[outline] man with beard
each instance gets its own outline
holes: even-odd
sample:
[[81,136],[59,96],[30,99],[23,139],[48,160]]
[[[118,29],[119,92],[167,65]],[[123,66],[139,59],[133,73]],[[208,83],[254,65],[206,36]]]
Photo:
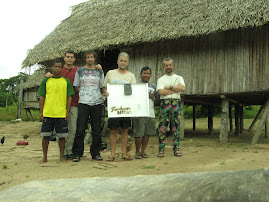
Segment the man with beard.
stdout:
[[179,152],[180,130],[180,119],[182,108],[180,97],[181,92],[185,92],[185,84],[183,79],[181,76],[177,75],[173,72],[175,66],[171,58],[167,58],[163,60],[163,67],[165,71],[165,75],[158,79],[157,84],[157,90],[160,95],[160,105],[159,132],[159,150],[158,157],[164,157],[165,145],[168,125],[173,135],[173,146],[174,156],[181,157],[182,153]]
[[75,86],[75,91],[79,93],[78,116],[76,133],[72,151],[73,153],[73,161],[78,163],[83,155],[84,150],[84,146],[85,130],[88,122],[89,116],[92,130],[92,143],[90,149],[90,153],[93,160],[103,160],[100,155],[101,145],[101,131],[102,101],[102,97],[101,90],[103,90],[104,78],[104,74],[103,70],[97,69],[96,70],[95,63],[97,56],[96,52],[92,50],[85,51],[86,65],[77,69],[73,85]]

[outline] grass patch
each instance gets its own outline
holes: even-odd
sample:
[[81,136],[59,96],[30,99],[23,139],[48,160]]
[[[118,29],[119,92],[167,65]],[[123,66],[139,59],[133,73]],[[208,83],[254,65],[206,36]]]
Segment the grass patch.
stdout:
[[8,167],[8,166],[4,164],[5,165],[2,165],[3,170],[4,169],[7,169]]
[[157,167],[154,165],[149,165],[147,166],[145,165],[141,168],[146,169],[155,169]]
[[[17,106],[10,106],[6,107],[0,107],[0,121],[9,121],[17,119]],[[34,120],[39,121],[39,110],[31,110],[32,115],[34,119]],[[21,116],[22,120],[24,120],[26,121],[27,119],[25,111],[25,109],[22,109]],[[28,120],[31,120],[30,115]]]

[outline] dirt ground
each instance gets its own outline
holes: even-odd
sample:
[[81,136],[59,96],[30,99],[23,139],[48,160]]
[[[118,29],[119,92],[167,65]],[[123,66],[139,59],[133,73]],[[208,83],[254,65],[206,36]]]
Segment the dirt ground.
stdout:
[[[191,130],[185,129],[185,138],[181,142],[181,150],[184,157],[174,157],[172,151],[172,138],[169,136],[164,158],[157,158],[158,145],[157,136],[151,137],[146,153],[151,157],[147,159],[140,159],[129,161],[118,160],[114,162],[99,162],[91,160],[89,153],[89,146],[85,145],[85,151],[84,156],[80,162],[76,163],[69,161],[66,163],[60,163],[59,158],[57,142],[50,142],[48,157],[48,162],[44,164],[38,164],[42,157],[42,153],[40,132],[41,122],[19,122],[15,123],[9,122],[0,122],[0,138],[5,135],[5,143],[0,146],[0,168],[1,172],[0,183],[0,190],[6,189],[15,185],[37,180],[42,180],[72,178],[101,177],[148,175],[175,173],[204,172],[267,168],[269,167],[269,138],[264,138],[264,133],[260,136],[258,144],[252,146],[249,144],[253,134],[247,132],[247,130],[237,138],[232,132],[229,138],[229,143],[225,145],[219,145],[218,140],[219,129],[217,125],[213,136],[208,136],[206,129],[198,129],[195,133]],[[17,141],[23,140],[23,135],[29,135],[28,141],[30,145],[24,146],[16,146]],[[130,137],[130,141],[133,147],[129,154],[134,155],[135,151],[134,146],[134,138]],[[106,160],[109,156],[110,152],[102,152],[102,157]],[[117,145],[117,152],[120,152],[120,142]],[[108,138],[104,136],[103,141],[107,142]],[[185,121],[185,126],[188,126],[188,121]],[[202,125],[206,123],[205,119]]]

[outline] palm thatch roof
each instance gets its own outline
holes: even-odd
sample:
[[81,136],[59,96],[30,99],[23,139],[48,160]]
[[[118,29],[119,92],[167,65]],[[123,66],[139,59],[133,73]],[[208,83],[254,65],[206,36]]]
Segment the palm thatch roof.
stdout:
[[129,46],[138,43],[153,42],[168,39],[178,39],[182,37],[205,35],[216,32],[249,27],[259,27],[269,22],[269,0],[145,0],[90,0],[73,7],[71,15],[63,21],[57,27],[29,52],[26,58],[23,62],[24,67],[61,57],[67,49],[71,49],[78,53],[90,48],[96,50],[109,49],[114,47]]

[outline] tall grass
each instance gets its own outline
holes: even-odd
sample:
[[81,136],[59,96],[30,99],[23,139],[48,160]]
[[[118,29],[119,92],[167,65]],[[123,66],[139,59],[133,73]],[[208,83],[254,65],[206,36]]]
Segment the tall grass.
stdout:
[[[0,107],[0,121],[8,121],[15,120],[17,117],[17,107],[15,104],[14,106],[2,107]],[[32,115],[35,121],[39,121],[39,111],[37,110],[31,110]],[[26,115],[26,110],[24,109],[22,109],[21,116],[22,120],[25,121],[27,120]],[[29,115],[28,116],[28,120],[31,121],[31,119]]]

